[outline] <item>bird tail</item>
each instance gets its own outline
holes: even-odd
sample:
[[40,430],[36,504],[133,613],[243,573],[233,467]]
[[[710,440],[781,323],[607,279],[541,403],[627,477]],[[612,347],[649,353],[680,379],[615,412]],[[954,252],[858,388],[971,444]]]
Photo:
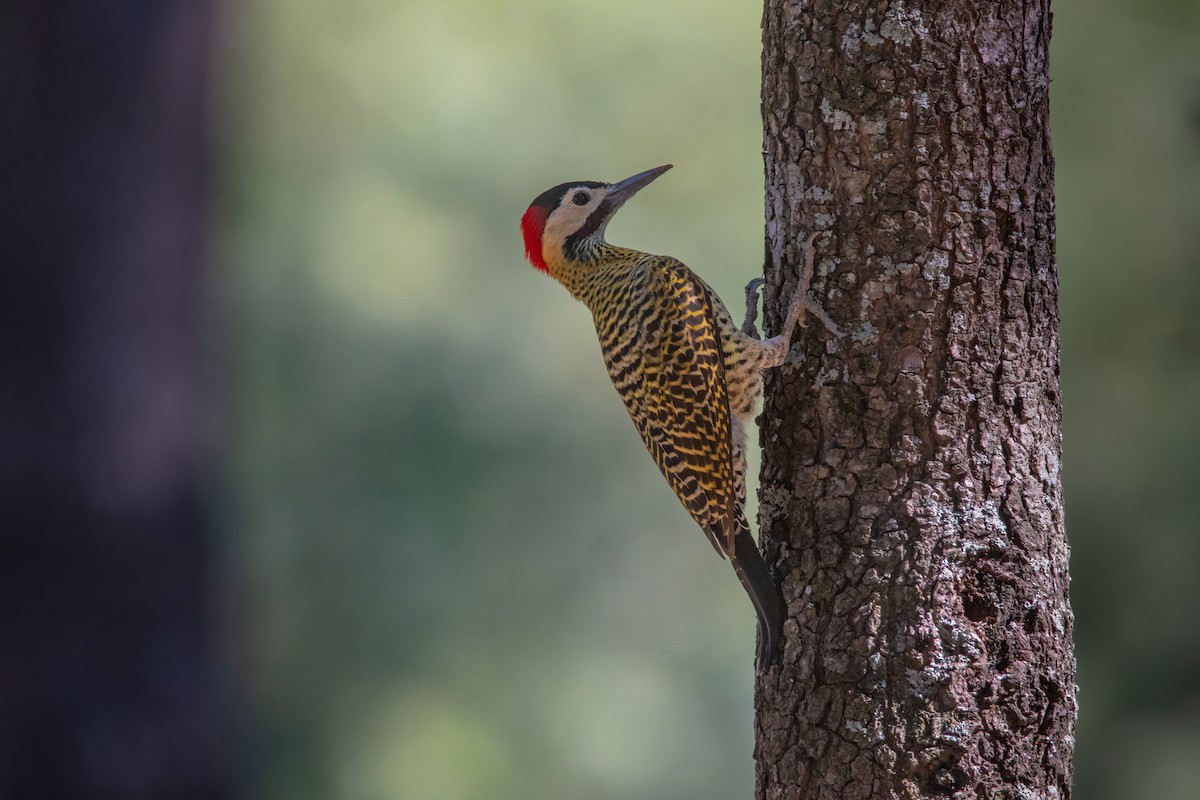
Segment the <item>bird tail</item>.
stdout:
[[737,575],[755,608],[759,623],[759,637],[756,663],[759,669],[765,669],[774,659],[782,637],[783,615],[781,596],[773,576],[750,533],[743,529],[736,534],[731,561]]

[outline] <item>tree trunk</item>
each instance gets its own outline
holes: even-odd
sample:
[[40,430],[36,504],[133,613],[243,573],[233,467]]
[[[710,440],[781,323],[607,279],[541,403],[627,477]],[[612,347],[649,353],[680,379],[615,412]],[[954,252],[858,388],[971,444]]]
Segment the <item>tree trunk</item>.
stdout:
[[767,0],[764,19],[763,96],[767,189],[768,324],[779,329],[779,301],[794,286],[807,232],[820,229],[813,294],[849,335],[836,340],[814,323],[801,332],[790,366],[768,377],[762,432],[761,524],[767,555],[781,579],[789,617],[780,664],[759,676],[756,694],[757,798],[799,800],[874,798],[1069,798],[1076,702],[1061,487],[1053,167],[1048,124],[1049,0],[1029,4],[983,0],[932,2],[817,0],[807,4]]
[[109,2],[18,0],[0,8],[0,796],[8,800],[194,800],[229,796],[231,766],[213,631],[212,530],[204,499],[208,467],[201,332],[206,194],[208,75],[213,3],[196,0],[113,0]]

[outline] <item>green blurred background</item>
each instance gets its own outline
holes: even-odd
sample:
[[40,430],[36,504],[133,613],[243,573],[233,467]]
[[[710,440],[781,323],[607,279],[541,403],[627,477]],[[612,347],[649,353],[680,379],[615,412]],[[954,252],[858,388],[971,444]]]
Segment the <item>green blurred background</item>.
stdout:
[[[759,5],[696,0],[516,1],[260,0],[226,6],[224,52],[219,60],[221,181],[216,238],[228,318],[227,364],[232,374],[228,609],[236,670],[253,714],[254,796],[278,800],[742,798],[751,796],[753,615],[736,582],[662,483],[607,380],[586,311],[524,262],[516,222],[532,196],[565,179],[616,179],[667,161],[677,166],[610,226],[611,240],[681,257],[733,303],[762,260]],[[1081,691],[1076,796],[1192,800],[1200,779],[1200,528],[1195,511],[1200,439],[1200,338],[1193,318],[1200,294],[1200,5],[1186,0],[1063,0],[1054,5],[1052,116],[1058,183],[1066,490]]]

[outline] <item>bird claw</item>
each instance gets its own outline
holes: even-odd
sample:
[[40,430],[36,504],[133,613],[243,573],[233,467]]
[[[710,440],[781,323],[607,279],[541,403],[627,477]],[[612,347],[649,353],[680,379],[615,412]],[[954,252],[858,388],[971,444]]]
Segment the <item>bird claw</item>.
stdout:
[[806,321],[804,312],[810,312],[817,317],[828,330],[836,336],[841,337],[845,335],[821,306],[808,294],[815,265],[815,254],[814,241],[821,231],[812,231],[806,240],[803,265],[797,286],[789,308],[785,331],[790,331],[792,325],[803,327]]
[[[806,322],[806,312],[811,312],[834,336],[841,337],[846,336],[828,314],[810,295],[809,291],[815,263],[815,239],[822,231],[812,231],[806,239],[803,263],[798,283],[789,305],[782,334],[785,341],[789,339],[795,326],[803,327]],[[759,293],[765,283],[765,277],[755,277],[748,282],[745,288],[746,304],[746,316],[741,328],[742,332],[757,339],[759,335],[755,324],[757,319]]]
[[757,339],[759,335],[755,324],[758,316],[758,305],[759,293],[765,283],[765,277],[755,277],[748,282],[745,289],[746,305],[746,313],[744,321],[741,327],[742,332]]
[[808,313],[815,316],[830,333],[839,338],[846,336],[845,332],[835,323],[822,306],[808,293],[801,294],[798,292],[793,298],[790,315],[795,318],[797,327],[806,327]]

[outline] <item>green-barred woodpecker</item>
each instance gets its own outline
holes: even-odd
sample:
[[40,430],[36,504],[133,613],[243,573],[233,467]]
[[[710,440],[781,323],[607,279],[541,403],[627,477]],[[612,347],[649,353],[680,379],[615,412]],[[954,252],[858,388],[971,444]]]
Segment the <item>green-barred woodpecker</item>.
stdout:
[[673,490],[721,556],[728,556],[756,610],[760,626],[757,664],[764,669],[774,658],[782,633],[783,615],[780,591],[751,534],[745,514],[746,430],[761,392],[763,370],[784,364],[794,328],[810,310],[837,336],[841,332],[807,294],[813,259],[813,235],[807,239],[805,269],[780,334],[760,341],[754,328],[761,277],[747,284],[747,318],[740,329],[714,291],[684,264],[675,259],[611,245],[604,238],[607,223],[629,198],[672,167],[666,164],[615,183],[580,181],[563,183],[544,192],[532,202],[521,221],[526,253],[531,265],[556,279],[591,311],[609,375],[648,450]]

